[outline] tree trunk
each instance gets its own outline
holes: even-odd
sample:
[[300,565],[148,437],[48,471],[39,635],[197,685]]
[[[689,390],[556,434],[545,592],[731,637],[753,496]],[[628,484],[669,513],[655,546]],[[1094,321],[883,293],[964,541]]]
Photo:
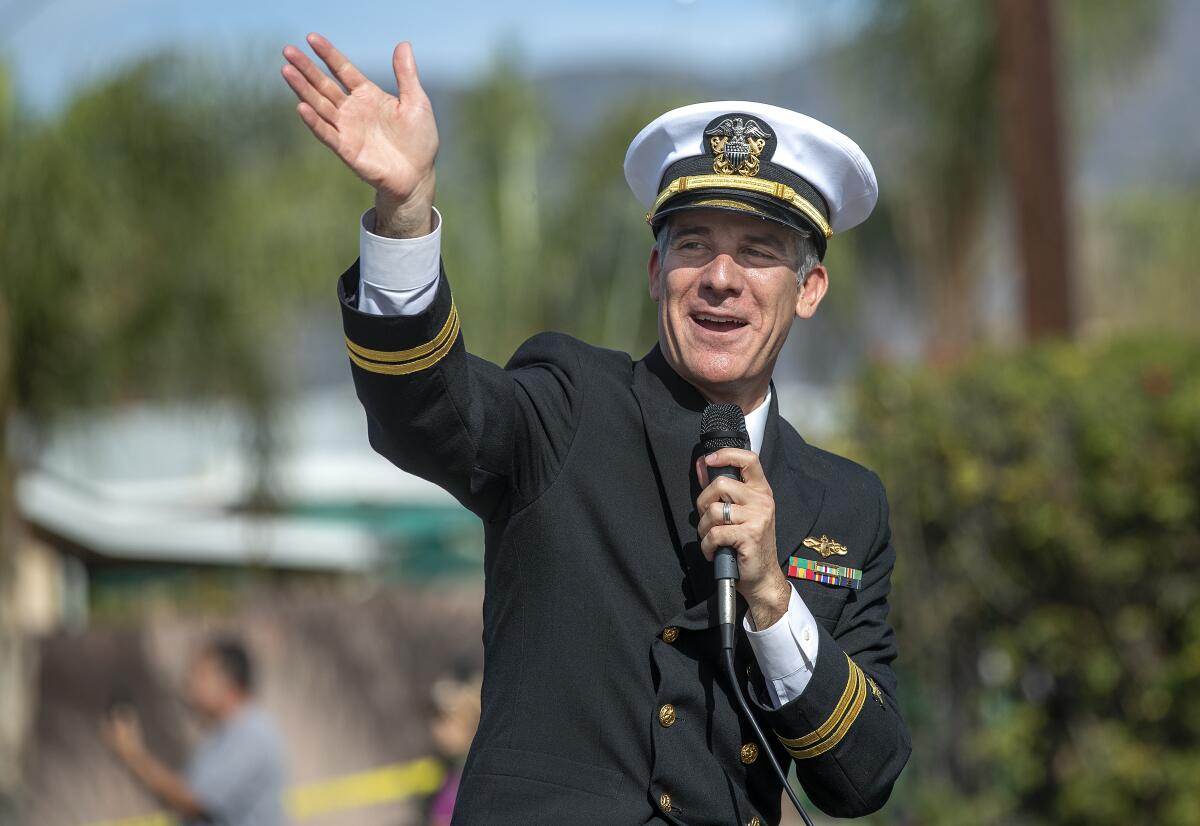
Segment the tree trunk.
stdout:
[[1074,318],[1071,296],[1072,264],[1072,242],[1066,207],[1066,174],[1063,149],[1054,10],[1055,4],[1039,0],[996,0],[998,51],[998,91],[1000,132],[1004,167],[1014,205],[1017,236],[1017,255],[1022,277],[1022,301],[1025,333],[1031,339],[1070,335]]
[[9,423],[11,419],[12,393],[7,303],[0,296],[0,826],[16,823],[22,743],[28,709],[28,703],[24,649],[15,600],[17,536],[17,524],[13,472],[8,449]]

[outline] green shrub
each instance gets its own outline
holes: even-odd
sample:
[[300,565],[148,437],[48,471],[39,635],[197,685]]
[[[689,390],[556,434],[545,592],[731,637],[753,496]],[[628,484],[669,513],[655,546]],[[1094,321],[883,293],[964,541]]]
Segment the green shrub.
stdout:
[[879,472],[888,488],[898,557],[891,613],[900,641],[901,686],[914,732],[914,754],[891,814],[906,813],[919,823],[1196,824],[1200,814],[1200,342],[1162,339],[1113,341],[1094,345],[1044,345],[1014,352],[983,354],[952,370],[873,368],[858,388],[854,437],[859,458]]

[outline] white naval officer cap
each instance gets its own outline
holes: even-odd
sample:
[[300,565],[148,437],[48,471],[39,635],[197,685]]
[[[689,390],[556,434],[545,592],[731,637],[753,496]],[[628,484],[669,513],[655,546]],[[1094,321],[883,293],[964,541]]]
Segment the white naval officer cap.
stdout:
[[631,189],[647,210],[646,219],[656,234],[666,216],[687,208],[714,208],[753,214],[811,234],[823,259],[828,238],[864,222],[878,200],[878,184],[871,164],[857,144],[833,128],[804,114],[766,104],[743,101],[719,101],[684,106],[663,114],[640,131],[629,146],[624,163],[625,177]]

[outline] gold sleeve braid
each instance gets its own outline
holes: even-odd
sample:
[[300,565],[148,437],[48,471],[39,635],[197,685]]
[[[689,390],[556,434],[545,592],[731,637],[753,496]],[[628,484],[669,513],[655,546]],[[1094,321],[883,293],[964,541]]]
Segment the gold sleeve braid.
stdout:
[[786,738],[776,733],[780,741],[787,749],[790,755],[796,759],[810,759],[825,753],[837,745],[843,738],[857,718],[863,706],[867,693],[867,682],[864,672],[847,655],[848,667],[847,684],[838,702],[829,718],[814,731],[799,738]]
[[416,347],[405,350],[393,351],[374,350],[357,344],[349,339],[345,339],[350,360],[361,369],[384,375],[408,375],[431,367],[448,354],[458,337],[460,324],[456,306],[452,305],[445,324],[432,340]]

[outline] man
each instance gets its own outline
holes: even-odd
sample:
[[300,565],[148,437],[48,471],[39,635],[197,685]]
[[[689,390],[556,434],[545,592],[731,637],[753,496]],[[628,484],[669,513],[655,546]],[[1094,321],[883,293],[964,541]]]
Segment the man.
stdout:
[[218,824],[222,826],[281,826],[285,821],[281,802],[284,778],[281,740],[270,718],[252,702],[252,665],[243,644],[230,638],[216,638],[205,643],[192,657],[188,670],[186,696],[190,704],[214,729],[191,759],[185,775],[178,775],[152,755],[145,746],[136,714],[130,709],[115,709],[105,726],[106,739],[137,780],[157,798],[192,824]]
[[[347,348],[373,447],[400,467],[442,485],[485,522],[485,662],[481,722],[464,770],[454,824],[760,824],[779,821],[781,787],[761,749],[792,759],[810,799],[831,815],[858,816],[883,806],[911,748],[895,697],[894,636],[885,618],[893,552],[882,485],[871,472],[808,445],[780,416],[770,376],[794,318],[811,318],[829,285],[821,259],[829,236],[865,220],[878,195],[870,164],[849,138],[798,113],[750,102],[702,104],[666,113],[632,140],[624,170],[656,236],[648,267],[650,293],[658,308],[659,344],[641,361],[558,334],[540,334],[524,344],[503,369],[467,353],[449,282],[439,263],[440,216],[433,207],[438,130],[408,43],[393,52],[398,99],[371,83],[326,39],[311,34],[307,41],[333,74],[331,79],[296,47],[285,47],[283,76],[299,98],[298,114],[312,132],[376,190],[375,208],[362,217],[360,258],[339,281]],[[757,742],[720,667],[711,559],[719,546],[733,547],[740,568],[741,628],[736,671],[771,742]],[[752,450],[724,449],[702,461],[696,443],[706,403],[735,403],[745,411]],[[742,479],[708,481],[706,467],[736,466]]]
[[441,786],[428,801],[426,809],[428,826],[450,826],[461,779],[463,766],[479,723],[481,677],[472,664],[460,663],[453,671],[435,682],[431,694],[434,711],[431,733],[434,747],[446,766],[446,775]]

